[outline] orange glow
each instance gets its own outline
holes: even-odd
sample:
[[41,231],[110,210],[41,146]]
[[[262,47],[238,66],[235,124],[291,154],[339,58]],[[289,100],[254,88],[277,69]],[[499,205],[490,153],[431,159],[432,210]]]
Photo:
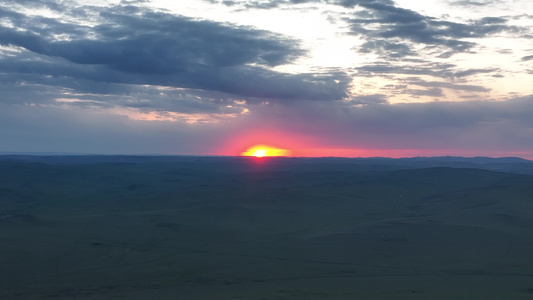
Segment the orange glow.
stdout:
[[[465,156],[469,157],[478,156],[498,157],[507,156],[517,156],[533,160],[533,152],[514,153],[493,151],[487,151],[481,152],[477,150],[457,149],[436,149],[426,148],[422,149],[402,148],[397,149],[391,148],[380,149],[375,147],[365,147],[365,145],[356,145],[348,142],[347,145],[329,144],[317,138],[304,134],[291,132],[287,130],[278,130],[269,128],[263,129],[251,128],[237,134],[235,133],[226,139],[216,148],[216,152],[205,153],[211,155],[258,157],[257,161],[261,161],[260,157],[280,156],[301,157],[387,157],[395,158],[425,156]],[[269,152],[265,150],[270,148],[288,151],[286,152]],[[283,145],[283,149],[264,145]],[[265,152],[261,151],[253,152],[259,148],[264,148]],[[249,148],[252,144],[257,146]]]
[[[393,158],[412,157],[449,156],[463,156],[467,157],[482,156],[493,157],[516,156],[528,159],[533,160],[533,151],[515,152],[491,150],[484,151],[464,149],[443,149],[423,148],[419,149],[405,148],[388,148],[382,149],[374,147],[364,147],[364,145],[355,145],[349,143],[345,145],[329,145],[319,139],[314,138],[307,135],[272,129],[250,129],[246,131],[238,134],[226,139],[218,148],[216,152],[206,153],[210,155],[258,157],[257,161],[264,161],[260,157],[278,156],[303,157],[345,157],[350,158],[359,157],[363,158],[368,157],[389,157]],[[268,152],[267,149],[276,149],[288,152]],[[281,149],[266,145],[282,145],[286,149]],[[251,144],[257,146],[249,148]]]
[[267,157],[278,156],[286,156],[290,155],[290,151],[287,150],[266,145],[257,145],[247,149],[246,151],[241,153],[242,156]]

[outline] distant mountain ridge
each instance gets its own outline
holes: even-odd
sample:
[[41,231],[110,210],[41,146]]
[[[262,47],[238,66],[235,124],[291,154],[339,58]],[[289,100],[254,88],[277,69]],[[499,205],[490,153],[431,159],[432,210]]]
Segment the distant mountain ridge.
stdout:
[[[533,175],[533,161],[515,157],[492,158],[488,157],[469,157],[442,156],[436,157],[390,158],[385,157],[359,158],[326,157],[322,158],[279,157],[261,158],[264,163],[264,168],[280,170],[292,170],[311,171],[318,167],[332,171],[336,171],[351,167],[376,170],[395,170],[439,167],[480,169],[498,172]],[[140,163],[180,163],[192,166],[196,165],[213,164],[213,168],[226,167],[230,169],[237,169],[245,167],[258,158],[230,156],[181,156],[149,155],[28,155],[12,155],[0,155],[0,162],[28,162],[54,164],[84,164],[117,163],[133,164]]]
[[445,161],[468,162],[485,163],[504,162],[508,163],[519,162],[533,162],[529,160],[517,157],[502,157],[496,158],[479,156],[475,157],[471,157],[449,156],[438,156],[436,157],[421,157],[403,158],[399,158],[399,160],[434,160]]

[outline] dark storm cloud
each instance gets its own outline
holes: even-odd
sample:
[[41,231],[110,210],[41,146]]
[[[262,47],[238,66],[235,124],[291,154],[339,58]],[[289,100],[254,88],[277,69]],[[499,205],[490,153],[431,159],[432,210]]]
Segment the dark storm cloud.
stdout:
[[94,7],[76,8],[80,15],[96,15],[100,24],[93,28],[42,17],[29,17],[7,9],[0,9],[0,15],[9,19],[14,27],[0,27],[0,44],[27,50],[0,58],[1,71],[16,74],[69,77],[74,80],[90,80],[107,83],[160,85],[222,92],[244,97],[278,99],[337,100],[345,97],[348,80],[345,74],[339,72],[332,74],[305,74],[293,75],[270,71],[270,67],[287,63],[304,54],[297,41],[265,31],[250,28],[199,20],[127,6],[98,10]]
[[533,55],[527,55],[529,56],[525,56],[520,59],[523,61],[528,61],[533,60]]

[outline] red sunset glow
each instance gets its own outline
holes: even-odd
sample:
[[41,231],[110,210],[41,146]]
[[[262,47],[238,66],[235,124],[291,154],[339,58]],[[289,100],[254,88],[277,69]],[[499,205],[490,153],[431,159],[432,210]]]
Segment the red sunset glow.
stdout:
[[381,149],[376,147],[368,148],[364,145],[365,141],[361,141],[361,146],[357,140],[349,140],[333,143],[329,140],[325,140],[318,137],[300,132],[293,132],[286,129],[282,130],[278,128],[261,128],[257,129],[250,129],[237,133],[232,137],[227,139],[223,144],[217,147],[218,151],[208,153],[212,155],[237,156],[243,156],[251,147],[259,145],[267,145],[274,148],[290,150],[290,154],[276,155],[262,155],[260,151],[255,154],[259,155],[245,155],[248,156],[279,156],[302,157],[385,157],[398,158],[407,157],[454,156],[464,156],[468,157],[481,156],[493,157],[510,156],[517,156],[527,158],[533,157],[530,152],[521,152],[505,153],[495,149],[485,149],[483,152],[476,149],[460,149],[448,148],[444,149],[432,148],[389,148]]
[[241,153],[242,156],[266,157],[279,156],[286,156],[290,155],[290,151],[286,149],[283,149],[270,146],[266,145],[257,145],[247,149],[247,151]]

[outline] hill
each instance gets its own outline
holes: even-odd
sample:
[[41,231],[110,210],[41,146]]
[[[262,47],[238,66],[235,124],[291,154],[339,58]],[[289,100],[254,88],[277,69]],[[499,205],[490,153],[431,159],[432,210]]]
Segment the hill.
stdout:
[[527,169],[530,162],[512,159],[399,159],[302,159],[284,158],[260,160],[248,158],[192,157],[23,157],[2,157],[0,164],[0,298],[11,299],[148,299],[411,299],[519,299],[531,297],[533,268],[530,254],[533,250],[533,175],[487,170],[496,165],[520,165]]

